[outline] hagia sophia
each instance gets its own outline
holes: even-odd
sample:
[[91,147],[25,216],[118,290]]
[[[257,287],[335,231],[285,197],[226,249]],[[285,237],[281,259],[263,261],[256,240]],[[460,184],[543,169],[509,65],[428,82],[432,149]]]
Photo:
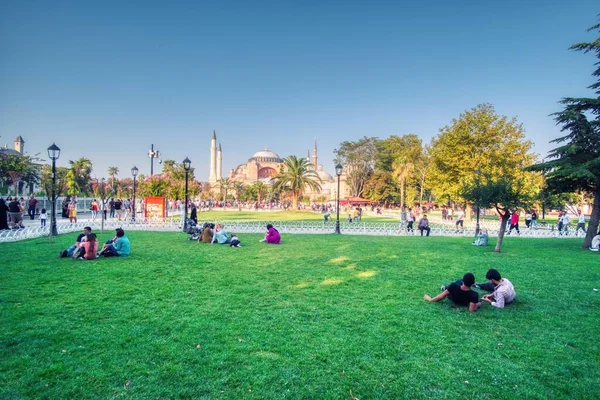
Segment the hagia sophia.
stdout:
[[[241,182],[250,185],[260,180],[267,184],[284,166],[284,160],[276,153],[266,147],[266,148],[255,153],[244,163],[239,165],[235,168],[231,169],[226,177],[233,181]],[[304,194],[312,199],[323,196],[328,200],[336,199],[337,192],[337,180],[330,174],[324,170],[323,165],[318,164],[317,142],[315,141],[313,150],[312,161],[309,153],[306,158],[308,159],[321,180],[321,191],[317,192],[309,191]],[[216,132],[213,131],[210,150],[210,164],[209,183],[216,184],[223,178],[222,169],[223,154],[220,142],[217,147],[217,141]],[[346,177],[343,173],[340,178],[340,191],[342,194],[346,193]]]

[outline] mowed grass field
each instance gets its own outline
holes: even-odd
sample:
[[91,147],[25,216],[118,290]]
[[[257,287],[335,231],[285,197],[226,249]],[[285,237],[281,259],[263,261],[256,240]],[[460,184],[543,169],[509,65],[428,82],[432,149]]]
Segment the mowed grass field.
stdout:
[[[274,211],[270,212],[262,211],[257,212],[253,211],[221,211],[214,211],[198,212],[197,215],[199,224],[207,221],[212,222],[232,220],[239,221],[324,221],[324,214],[310,211]],[[398,218],[390,218],[389,216],[377,215],[363,215],[362,222],[400,222],[400,212],[390,212]],[[340,210],[340,221],[345,222],[348,216],[348,212]],[[336,217],[336,213],[330,213],[329,223],[335,223]]]
[[[184,233],[128,232],[132,245],[131,257],[80,261],[57,258],[58,250],[71,244],[77,235],[61,235],[53,245],[42,239],[0,245],[0,399],[171,399],[352,399],[421,399],[444,398],[504,399],[592,399],[600,397],[599,339],[600,295],[600,254],[580,249],[580,240],[506,238],[502,254],[492,253],[494,239],[488,248],[472,247],[469,238],[284,235],[282,246],[258,243],[261,235],[242,235],[243,248],[188,242]],[[480,282],[489,267],[498,269],[515,284],[519,299],[503,311],[485,305],[480,312],[470,313],[447,302],[429,303],[422,299],[424,294],[437,295],[441,283],[448,283],[470,270]],[[106,241],[112,232],[100,236]]]

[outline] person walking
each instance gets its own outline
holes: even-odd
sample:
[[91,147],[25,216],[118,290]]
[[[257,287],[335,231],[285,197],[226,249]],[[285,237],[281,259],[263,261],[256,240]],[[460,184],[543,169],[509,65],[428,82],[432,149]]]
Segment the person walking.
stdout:
[[516,210],[511,214],[510,221],[510,228],[508,234],[510,234],[514,228],[517,232],[520,236],[519,223],[519,214],[517,210]]
[[578,222],[576,228],[575,234],[577,237],[579,229],[583,230],[583,233],[586,234],[587,232],[585,226],[586,222],[585,221],[585,216],[580,209],[579,211],[578,209]]
[[456,228],[456,232],[460,232],[458,228],[460,224],[461,231],[464,231],[464,224],[465,212],[462,208],[458,211],[456,223],[455,224]]
[[91,202],[90,208],[92,216],[92,220],[95,220],[97,216],[99,210],[99,206],[97,200],[95,199],[93,199],[92,204]]
[[32,194],[28,202],[28,214],[31,220],[34,220],[38,201]]

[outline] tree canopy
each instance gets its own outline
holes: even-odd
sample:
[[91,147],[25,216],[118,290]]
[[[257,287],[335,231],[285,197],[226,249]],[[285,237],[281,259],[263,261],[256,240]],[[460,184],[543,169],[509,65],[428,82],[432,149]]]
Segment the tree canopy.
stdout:
[[[589,247],[593,237],[598,231],[598,225],[600,217],[600,36],[593,41],[577,43],[570,47],[571,50],[595,53],[597,67],[592,75],[598,77],[597,81],[588,87],[595,91],[596,97],[590,98],[580,98],[566,97],[559,102],[565,107],[560,111],[553,114],[557,124],[565,135],[550,141],[560,145],[549,152],[547,161],[534,165],[531,169],[545,172],[546,180],[549,191],[554,194],[577,191],[587,191],[593,193],[594,201],[588,228],[582,247]],[[587,31],[597,31],[600,35],[600,24],[596,24]]]

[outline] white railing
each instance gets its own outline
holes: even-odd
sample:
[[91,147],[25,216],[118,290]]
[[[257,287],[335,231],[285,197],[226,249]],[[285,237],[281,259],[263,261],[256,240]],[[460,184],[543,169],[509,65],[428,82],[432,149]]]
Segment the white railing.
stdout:
[[[283,234],[332,234],[335,229],[335,220],[327,222],[319,221],[254,221],[218,220],[229,233],[262,233],[266,231],[266,224],[271,223]],[[405,226],[401,228],[397,222],[357,222],[349,223],[345,220],[339,222],[342,234],[355,235],[386,236],[407,236],[420,235],[420,231],[415,227],[413,231],[408,231]],[[163,220],[145,221],[119,221],[111,219],[104,221],[104,229],[110,231],[120,227],[127,231],[131,230],[140,231],[167,231],[174,232],[182,230],[181,219],[168,218]],[[0,231],[0,242],[11,242],[40,237],[49,235],[50,223],[45,227],[27,227],[23,229]],[[432,223],[430,235],[435,236],[460,237],[475,237],[475,226],[474,222],[465,225],[464,230],[457,230],[453,223]],[[551,229],[530,229],[522,226],[518,235],[514,230],[509,237],[560,238],[576,237],[573,226],[567,234]],[[81,231],[85,226],[89,226],[95,231],[99,231],[101,227],[101,221],[70,223],[61,221],[57,223],[57,229],[59,234]],[[493,224],[486,221],[481,223],[481,227],[487,228],[490,239],[498,235],[498,223]]]

